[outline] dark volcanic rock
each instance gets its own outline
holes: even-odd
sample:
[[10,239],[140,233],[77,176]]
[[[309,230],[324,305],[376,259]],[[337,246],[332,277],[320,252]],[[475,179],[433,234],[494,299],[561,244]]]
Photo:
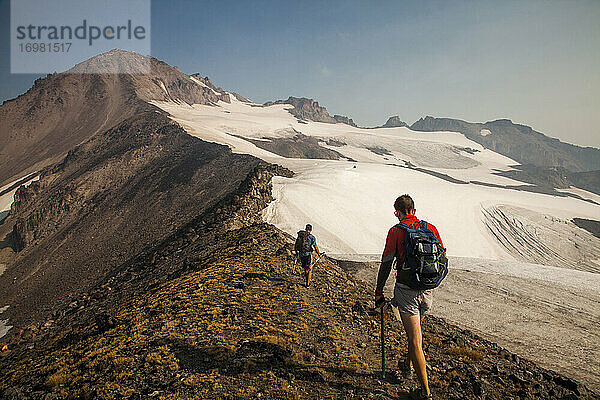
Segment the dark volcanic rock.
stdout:
[[355,127],[357,127],[357,126],[352,119],[342,115],[337,115],[337,114],[332,117],[336,120],[336,121],[342,123]]
[[117,322],[115,318],[109,314],[105,312],[101,312],[101,313],[96,314],[95,319],[96,326],[99,331],[101,332],[105,332],[113,328],[117,325]]
[[564,168],[557,167],[549,168],[541,168],[534,165],[515,165],[512,170],[501,172],[496,174],[524,182],[554,188],[564,189],[569,188],[572,184],[568,176],[570,172]]
[[259,140],[237,136],[252,143],[258,147],[279,155],[290,158],[325,159],[337,160],[347,158],[340,153],[324,147],[319,144],[319,139],[315,137],[301,134],[297,134],[291,138],[265,138],[269,141]]
[[600,221],[586,219],[578,218],[574,218],[572,221],[579,227],[586,230],[591,233],[595,236],[600,238]]
[[553,167],[562,167],[574,172],[600,170],[600,149],[589,147],[582,147],[564,143],[556,139],[548,137],[541,133],[534,131],[531,127],[514,123],[507,119],[501,119],[484,123],[472,123],[460,120],[447,118],[436,118],[428,116],[415,122],[410,128],[417,131],[453,131],[462,133],[468,138],[494,151],[509,157],[523,164],[531,164],[542,168]]
[[600,195],[600,171],[591,171],[574,173],[562,167],[552,167],[548,168],[538,167],[534,165],[515,165],[512,170],[495,173],[498,175],[505,176],[520,181],[537,185],[541,187],[551,188],[566,189],[572,186],[587,190]]
[[306,98],[298,98],[290,96],[287,100],[278,100],[274,102],[267,102],[262,105],[265,106],[269,106],[277,104],[289,104],[294,106],[294,108],[287,110],[293,115],[301,120],[309,120],[317,122],[334,123],[343,123],[355,127],[357,126],[352,119],[342,115],[337,115],[331,116],[325,107],[319,106],[319,103],[312,99]]
[[595,171],[590,171],[570,173],[568,176],[570,181],[572,182],[572,185],[582,189],[587,190],[600,195],[600,169]]
[[320,104],[312,99],[304,98],[298,98],[290,96],[287,100],[280,100],[273,102],[268,102],[263,105],[268,106],[276,104],[289,104],[295,107],[289,110],[289,112],[296,117],[302,120],[309,120],[317,122],[336,123],[337,121],[328,113],[326,108],[318,105]]

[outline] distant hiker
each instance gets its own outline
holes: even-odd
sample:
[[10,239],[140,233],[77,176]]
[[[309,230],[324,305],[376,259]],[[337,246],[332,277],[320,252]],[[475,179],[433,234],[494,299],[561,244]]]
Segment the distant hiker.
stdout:
[[375,300],[376,307],[383,307],[385,301],[383,290],[390,273],[394,259],[396,259],[397,275],[392,305],[397,307],[407,336],[408,346],[408,354],[405,360],[398,360],[398,366],[406,378],[412,375],[411,365],[414,366],[421,388],[413,393],[415,399],[432,399],[428,383],[425,358],[422,348],[422,333],[421,326],[424,314],[430,310],[432,303],[430,288],[436,287],[447,274],[447,260],[441,238],[435,226],[424,221],[419,221],[415,215],[415,206],[412,198],[406,194],[397,198],[394,204],[395,215],[400,222],[389,230],[378,273]]
[[320,258],[321,253],[316,243],[315,237],[311,234],[312,228],[312,224],[307,224],[304,230],[298,231],[298,236],[296,240],[295,247],[303,269],[307,287],[309,286],[312,275],[312,254],[314,248]]

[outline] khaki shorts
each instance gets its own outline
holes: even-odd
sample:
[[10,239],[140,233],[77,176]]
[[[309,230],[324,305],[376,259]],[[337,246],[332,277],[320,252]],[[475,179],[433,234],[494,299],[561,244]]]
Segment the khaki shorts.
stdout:
[[396,283],[394,290],[394,297],[392,300],[392,304],[397,307],[399,312],[414,315],[420,314],[423,315],[430,311],[432,304],[432,290],[413,290],[402,284]]

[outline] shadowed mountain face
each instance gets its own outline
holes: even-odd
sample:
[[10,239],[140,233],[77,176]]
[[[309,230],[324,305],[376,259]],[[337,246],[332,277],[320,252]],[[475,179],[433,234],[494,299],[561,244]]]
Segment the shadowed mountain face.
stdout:
[[531,165],[516,165],[512,170],[499,172],[496,174],[550,189],[554,188],[563,189],[568,189],[571,185],[600,195],[600,171],[573,172],[561,167],[556,167],[544,168]]
[[324,147],[319,144],[319,138],[308,136],[298,133],[290,138],[266,138],[259,140],[237,136],[252,143],[258,147],[284,157],[291,158],[326,159],[332,160],[349,159],[338,152]]
[[593,192],[600,195],[600,169],[595,171],[590,171],[578,172],[569,174],[569,178],[574,186]]
[[234,154],[225,146],[205,142],[188,135],[179,126],[157,112],[147,112],[127,119],[115,128],[96,135],[68,153],[62,162],[48,167],[42,171],[40,180],[18,190],[9,216],[0,227],[4,234],[8,233],[13,248],[20,251],[8,262],[6,271],[0,278],[3,306],[9,304],[10,308],[3,316],[9,317],[12,325],[19,327],[29,322],[47,318],[56,307],[67,305],[70,298],[109,271],[145,249],[159,242],[178,228],[205,212],[238,189],[242,183],[261,162],[254,157]]
[[541,133],[534,131],[531,127],[514,123],[509,120],[504,119],[483,123],[472,123],[450,118],[436,118],[428,116],[414,123],[410,128],[417,131],[451,131],[463,133],[468,138],[494,151],[509,157],[523,164],[530,164],[540,167],[562,167],[574,172],[600,170],[600,149],[588,147],[581,147],[561,142],[557,139],[550,138]]
[[[177,69],[148,56],[117,50],[113,50],[81,63],[64,73],[48,75],[35,81],[34,86],[24,94],[0,105],[0,141],[3,145],[0,149],[0,187],[61,159],[70,149],[97,133],[109,129],[125,119],[141,112],[156,109],[146,101],[155,100],[169,100],[200,104],[213,104],[220,100],[229,102],[229,95],[215,90],[204,82],[184,74]],[[116,69],[116,65],[128,65],[134,67],[145,60],[150,62],[152,73],[143,75],[127,74],[98,74],[85,72],[98,70],[99,66]]]

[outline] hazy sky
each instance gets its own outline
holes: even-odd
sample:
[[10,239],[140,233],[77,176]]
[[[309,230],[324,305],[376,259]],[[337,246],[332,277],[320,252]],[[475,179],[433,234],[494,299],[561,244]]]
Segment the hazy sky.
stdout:
[[[330,112],[350,116],[358,125],[369,126],[383,124],[389,115],[398,115],[409,124],[424,116],[450,117],[479,122],[502,118],[529,125],[541,132],[571,143],[600,147],[600,1],[469,1],[411,2],[389,1],[297,1],[152,1],[152,55],[188,73],[199,72],[226,89],[235,91],[260,103],[294,95],[314,98]],[[3,39],[0,45],[0,100],[12,98],[30,87],[37,75],[11,75],[9,57],[9,0],[0,0],[0,30]]]

